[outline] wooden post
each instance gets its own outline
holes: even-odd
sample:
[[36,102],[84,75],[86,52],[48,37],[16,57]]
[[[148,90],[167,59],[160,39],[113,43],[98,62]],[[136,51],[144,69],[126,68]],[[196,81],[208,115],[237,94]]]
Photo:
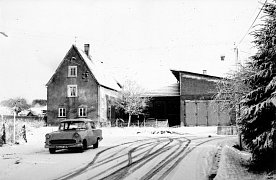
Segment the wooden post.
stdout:
[[217,125],[220,126],[220,106],[219,101],[217,101],[218,107],[218,121]]
[[14,144],[16,140],[15,137],[15,133],[16,135],[15,130],[15,123],[16,115],[16,111],[14,109],[14,114],[13,127],[13,142]]
[[145,126],[145,115],[144,117],[144,128]]
[[183,104],[183,108],[184,112],[182,113],[184,113],[183,118],[183,122],[184,126],[187,126],[186,117],[186,103],[184,99]]
[[208,108],[208,101],[206,101],[206,123],[208,127],[209,125],[208,120],[209,116],[208,118],[209,115]]
[[196,118],[196,126],[198,126],[198,105],[196,101],[195,102],[196,110],[195,114]]

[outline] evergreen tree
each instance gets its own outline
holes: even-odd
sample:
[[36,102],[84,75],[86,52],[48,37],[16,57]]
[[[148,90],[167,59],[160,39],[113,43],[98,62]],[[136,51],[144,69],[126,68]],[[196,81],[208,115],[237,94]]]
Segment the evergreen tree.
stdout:
[[276,106],[272,103],[274,98],[276,98],[275,94],[276,90],[276,5],[274,0],[273,2],[264,4],[263,11],[265,15],[263,18],[263,24],[260,25],[260,28],[252,33],[255,38],[254,42],[258,51],[252,58],[250,64],[253,74],[245,79],[245,83],[252,89],[249,93],[245,95],[241,101],[242,109],[241,116],[238,120],[238,124],[243,138],[243,141],[248,149],[253,153],[253,161],[255,165],[261,165],[257,167],[263,167],[267,168],[269,166],[275,169],[276,157]]

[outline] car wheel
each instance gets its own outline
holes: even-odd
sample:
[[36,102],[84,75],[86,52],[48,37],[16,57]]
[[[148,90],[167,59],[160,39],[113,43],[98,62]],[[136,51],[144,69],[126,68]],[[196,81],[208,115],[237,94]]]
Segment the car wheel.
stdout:
[[52,154],[56,152],[56,149],[54,148],[49,148],[49,152]]
[[93,149],[98,148],[99,140],[98,138],[96,142],[93,146]]
[[87,141],[85,140],[83,140],[83,150],[85,150],[89,147],[87,145]]

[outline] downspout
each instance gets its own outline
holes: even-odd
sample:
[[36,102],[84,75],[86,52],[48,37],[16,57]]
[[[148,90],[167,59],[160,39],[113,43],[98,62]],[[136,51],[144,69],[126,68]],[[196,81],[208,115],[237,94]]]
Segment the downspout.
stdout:
[[101,106],[99,105],[101,105],[100,101],[101,97],[100,89],[100,85],[98,85],[98,116],[97,114],[98,118],[98,125],[100,125],[100,121],[101,115],[100,116],[101,111],[100,110]]

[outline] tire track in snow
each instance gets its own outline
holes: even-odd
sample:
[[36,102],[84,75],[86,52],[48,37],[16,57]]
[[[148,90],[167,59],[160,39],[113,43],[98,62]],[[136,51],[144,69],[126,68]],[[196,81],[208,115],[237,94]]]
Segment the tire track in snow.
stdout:
[[[120,144],[105,149],[97,153],[91,162],[80,168],[61,177],[57,178],[57,180],[70,179],[74,178],[99,179],[105,179],[109,180],[118,179],[123,179],[135,172],[141,168],[146,167],[146,165],[156,158],[162,155],[160,163],[151,169],[149,171],[142,179],[150,179],[157,176],[161,179],[164,179],[190,152],[198,146],[202,144],[210,141],[215,139],[204,141],[196,144],[195,147],[189,149],[190,142],[194,140],[206,139],[207,137],[192,138],[182,137],[157,137],[159,138],[145,139]],[[121,147],[114,153],[107,155],[109,156],[102,159],[98,157],[104,154],[102,153],[108,152],[118,147]],[[173,151],[170,155],[165,155],[171,151]],[[128,145],[129,144],[131,146],[125,147],[121,146]],[[98,174],[91,174],[95,172]],[[132,145],[133,147],[129,149]],[[125,153],[122,151],[127,151]]]
[[[121,179],[125,178],[130,174],[134,172],[139,169],[152,160],[160,155],[164,154],[164,153],[173,150],[171,149],[176,147],[178,148],[174,151],[180,150],[183,142],[187,142],[187,144],[185,146],[190,143],[190,139],[183,137],[180,138],[172,138],[172,140],[177,140],[180,142],[177,144],[163,149],[162,147],[155,151],[156,152],[151,153],[147,156],[144,158],[140,159],[136,161],[131,164],[127,165],[124,167],[123,167],[111,174],[100,179],[114,180],[112,179]],[[173,155],[175,153],[168,155],[164,158],[162,158],[163,160]],[[182,141],[178,139],[185,139],[185,141],[182,140]],[[96,178],[94,177],[90,178],[88,179],[91,179]],[[130,169],[134,167],[135,166],[137,166],[133,169]]]
[[[113,179],[116,177],[120,177],[115,179],[121,179],[127,173],[128,169],[138,162],[148,159],[145,159],[152,155],[156,153],[160,148],[164,148],[169,145],[172,141],[173,140],[169,140],[166,144],[162,146],[148,156],[143,156],[142,155],[146,152],[142,152],[130,158],[135,158],[141,156],[141,158],[135,161],[129,160],[129,159],[122,162],[114,165],[105,170],[105,172],[107,171],[111,171],[109,174],[104,177],[100,178],[101,179]],[[87,179],[94,179],[99,177],[104,172],[100,172],[96,174],[89,178]],[[160,145],[160,142],[159,140],[157,145],[155,144],[152,146],[157,147],[155,146]],[[116,170],[113,169],[117,167],[117,168],[120,168]],[[123,165],[122,167],[118,167],[119,165]],[[166,141],[164,140],[160,141],[163,142],[162,143]],[[131,163],[125,163],[128,162],[131,161]],[[156,141],[155,143],[157,143]]]
[[[107,152],[109,150],[122,146],[129,144],[131,144],[143,141],[154,140],[160,140],[160,136],[159,138],[152,138],[144,139],[133,141],[128,142],[120,144],[113,146],[110,147],[103,150],[99,152],[94,156],[93,160],[84,166],[80,168],[79,168],[76,170],[62,176],[55,179],[53,180],[65,180],[73,178],[83,173],[87,169],[92,166],[99,157],[99,156],[105,152]],[[116,151],[115,155],[117,153]]]
[[160,180],[162,180],[166,179],[166,178],[172,170],[176,168],[181,161],[190,153],[195,149],[201,145],[211,141],[217,140],[222,138],[213,138],[208,140],[198,143],[199,144],[197,144],[193,147],[189,149],[181,156],[170,166],[169,167],[169,168],[164,171],[166,172],[162,172],[161,176],[157,178]]
[[[109,147],[97,153],[94,157],[92,161],[87,164],[83,167],[79,168],[78,169],[74,171],[64,175],[53,180],[66,180],[74,177],[78,175],[84,171],[92,165],[93,165],[96,160],[97,160],[100,155],[109,150],[125,145],[134,143],[147,140],[152,140],[150,139],[140,139],[142,140],[138,140],[124,143]],[[155,138],[153,139],[157,139],[159,138]]]

